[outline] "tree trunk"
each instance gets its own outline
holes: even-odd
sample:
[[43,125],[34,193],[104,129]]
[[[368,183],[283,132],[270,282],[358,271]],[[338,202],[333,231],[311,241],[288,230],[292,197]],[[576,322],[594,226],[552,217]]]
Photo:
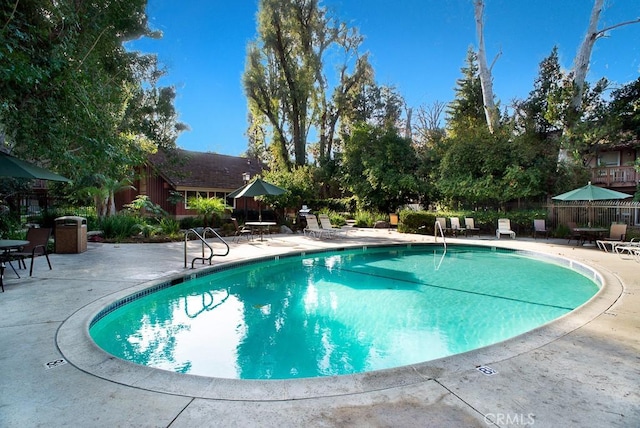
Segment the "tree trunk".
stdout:
[[492,81],[491,70],[488,66],[486,58],[486,52],[484,42],[483,25],[484,0],[474,0],[474,6],[477,38],[478,40],[478,57],[479,75],[481,83],[483,98],[483,105],[487,124],[490,132],[493,134],[498,124],[498,116],[497,109],[495,105]]
[[578,51],[574,60],[574,77],[573,81],[575,86],[575,90],[570,105],[572,110],[579,112],[581,108],[582,99],[584,91],[584,86],[588,70],[593,47],[598,37],[598,32],[597,28],[601,11],[602,11],[604,0],[595,0],[591,13],[588,28],[584,39]]

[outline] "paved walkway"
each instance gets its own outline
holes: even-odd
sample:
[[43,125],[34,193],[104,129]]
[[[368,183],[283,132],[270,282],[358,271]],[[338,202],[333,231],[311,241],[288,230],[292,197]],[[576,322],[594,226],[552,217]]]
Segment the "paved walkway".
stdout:
[[[313,381],[234,381],[193,377],[189,385],[182,381],[190,376],[168,374],[116,361],[100,353],[86,340],[82,316],[96,305],[146,286],[163,277],[193,272],[184,268],[183,244],[90,244],[84,254],[52,254],[53,270],[48,271],[45,259],[37,259],[33,277],[15,279],[10,269],[5,275],[5,293],[0,295],[0,427],[132,427],[258,426],[273,427],[318,426],[322,427],[489,426],[581,427],[590,426],[625,427],[640,426],[640,263],[591,248],[573,247],[559,240],[505,239],[481,239],[461,238],[448,241],[534,250],[592,265],[603,275],[607,285],[590,303],[561,319],[518,338],[472,352],[406,368]],[[322,241],[297,235],[278,235],[262,242],[232,244],[228,261],[325,247],[397,242],[432,242],[434,238],[379,230],[354,230],[345,238]],[[481,365],[488,365],[499,373],[488,377],[475,368]],[[95,364],[95,355],[101,355],[101,361]],[[64,358],[67,364],[54,364]]]

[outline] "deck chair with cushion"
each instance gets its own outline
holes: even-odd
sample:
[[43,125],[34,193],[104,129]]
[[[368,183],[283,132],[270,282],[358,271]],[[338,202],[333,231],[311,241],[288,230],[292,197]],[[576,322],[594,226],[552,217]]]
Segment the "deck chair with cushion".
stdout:
[[461,227],[459,218],[457,217],[450,217],[451,231],[454,237],[458,235],[460,232],[460,234],[465,232],[465,229]]
[[234,241],[239,242],[242,237],[246,237],[248,241],[253,239],[253,231],[245,226],[240,227],[236,218],[231,218],[232,221],[235,227]]
[[321,213],[318,216],[322,230],[326,232],[328,237],[333,237],[342,234],[342,235],[346,234],[346,231],[340,228],[337,228],[332,225],[329,216]]
[[496,236],[499,240],[502,234],[503,235],[510,235],[511,238],[515,240],[516,234],[513,230],[511,230],[510,220],[505,218],[500,218],[502,219],[498,219],[498,227],[496,231]]
[[465,236],[469,236],[469,233],[474,234],[480,236],[480,228],[476,227],[475,228],[474,218],[465,217]]
[[549,231],[546,227],[546,223],[544,219],[534,219],[534,239],[536,239],[538,235],[539,234],[543,235],[548,239],[549,235]]
[[616,245],[624,243],[626,234],[627,224],[611,224],[610,229],[609,236],[602,239],[596,240],[596,244],[602,251],[608,252],[608,247],[611,247],[611,251],[614,251]]
[[27,232],[26,240],[30,243],[23,247],[18,251],[11,253],[12,258],[17,259],[19,264],[26,269],[25,259],[31,259],[29,276],[32,276],[35,257],[44,256],[45,255],[50,271],[52,268],[48,255],[48,243],[51,236],[52,230],[51,228],[30,228]]

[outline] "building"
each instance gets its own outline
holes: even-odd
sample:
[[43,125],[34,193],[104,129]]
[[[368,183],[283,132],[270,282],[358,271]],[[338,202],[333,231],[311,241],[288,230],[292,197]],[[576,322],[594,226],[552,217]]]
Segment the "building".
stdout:
[[[148,162],[140,167],[132,189],[120,192],[116,196],[116,206],[120,209],[140,195],[147,195],[151,201],[161,207],[176,219],[198,215],[187,206],[189,198],[199,195],[206,198],[226,198],[228,194],[245,184],[264,169],[264,165],[256,159],[237,157],[206,152],[199,152],[177,149],[169,152],[159,152],[149,157]],[[252,198],[227,201],[231,204],[239,203],[238,207],[244,208],[246,202],[248,209],[256,209],[257,204]]]

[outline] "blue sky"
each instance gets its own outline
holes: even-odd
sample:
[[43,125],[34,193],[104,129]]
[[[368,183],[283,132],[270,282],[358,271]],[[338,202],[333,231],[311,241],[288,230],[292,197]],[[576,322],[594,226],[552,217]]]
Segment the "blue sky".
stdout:
[[[247,104],[241,82],[244,69],[247,43],[256,37],[257,0],[149,0],[147,11],[151,28],[164,32],[161,40],[142,39],[128,44],[129,49],[155,53],[168,70],[162,85],[175,85],[177,89],[176,107],[181,121],[192,128],[179,137],[178,146],[187,150],[206,151],[238,156],[246,150]],[[379,84],[395,86],[411,107],[428,106],[435,101],[448,102],[453,99],[455,86],[469,46],[476,46],[473,0],[325,0],[323,4],[333,9],[341,20],[359,29],[365,39],[363,50],[368,51]],[[485,0],[485,42],[489,63],[501,51],[493,69],[495,94],[503,106],[515,98],[525,98],[531,89],[541,60],[548,56],[554,44],[559,47],[561,66],[570,68],[576,51],[584,36],[593,4],[593,0]],[[621,85],[640,77],[640,23],[616,29],[595,44],[588,80],[593,82],[604,76]],[[606,0],[599,28],[640,18],[640,0]]]

